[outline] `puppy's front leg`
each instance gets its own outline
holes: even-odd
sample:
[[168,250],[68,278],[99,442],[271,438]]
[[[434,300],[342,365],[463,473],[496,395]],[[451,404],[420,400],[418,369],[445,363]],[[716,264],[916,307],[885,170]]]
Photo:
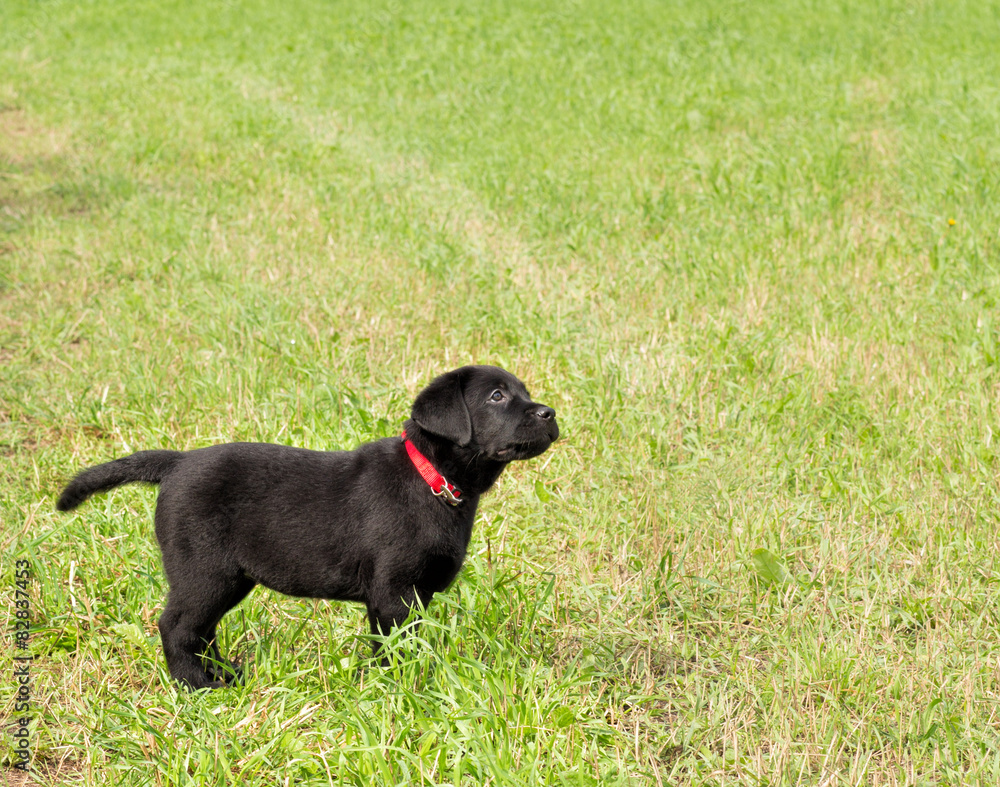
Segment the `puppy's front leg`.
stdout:
[[[372,641],[373,657],[378,658],[383,646],[383,638],[388,636],[392,629],[404,623],[413,611],[426,609],[433,597],[433,591],[422,590],[412,586],[402,590],[398,589],[381,593],[369,600],[367,609],[371,633],[374,637]],[[382,657],[379,662],[383,666],[388,666],[388,658]]]

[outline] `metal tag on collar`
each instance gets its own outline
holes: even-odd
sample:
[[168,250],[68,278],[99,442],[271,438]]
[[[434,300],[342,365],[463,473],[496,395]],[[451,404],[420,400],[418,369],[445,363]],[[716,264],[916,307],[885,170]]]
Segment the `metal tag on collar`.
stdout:
[[453,506],[459,505],[462,501],[460,498],[455,496],[452,492],[447,481],[443,481],[442,485],[438,491],[432,489],[432,493],[436,496],[444,498],[445,502]]

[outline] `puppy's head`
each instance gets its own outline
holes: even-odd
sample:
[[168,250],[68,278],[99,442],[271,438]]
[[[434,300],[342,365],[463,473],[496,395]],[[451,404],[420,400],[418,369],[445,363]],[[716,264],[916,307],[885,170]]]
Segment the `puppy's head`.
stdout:
[[543,453],[560,434],[553,408],[533,402],[523,383],[507,371],[494,366],[466,366],[437,377],[416,397],[411,414],[412,419],[423,429],[458,446],[471,448],[492,460],[503,462],[530,458]]

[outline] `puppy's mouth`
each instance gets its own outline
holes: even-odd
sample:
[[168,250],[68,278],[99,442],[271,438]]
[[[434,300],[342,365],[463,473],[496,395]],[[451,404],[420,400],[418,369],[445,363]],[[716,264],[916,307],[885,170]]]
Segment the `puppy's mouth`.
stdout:
[[551,444],[551,440],[545,439],[526,443],[518,443],[509,445],[499,449],[494,452],[494,458],[503,461],[512,461],[532,458],[546,451]]

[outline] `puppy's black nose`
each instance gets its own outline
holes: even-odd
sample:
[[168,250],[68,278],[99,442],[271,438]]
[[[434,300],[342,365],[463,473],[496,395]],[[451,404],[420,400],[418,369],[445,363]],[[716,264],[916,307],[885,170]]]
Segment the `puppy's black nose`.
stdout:
[[556,414],[553,408],[545,406],[540,406],[533,411],[533,415],[543,420],[552,420]]

